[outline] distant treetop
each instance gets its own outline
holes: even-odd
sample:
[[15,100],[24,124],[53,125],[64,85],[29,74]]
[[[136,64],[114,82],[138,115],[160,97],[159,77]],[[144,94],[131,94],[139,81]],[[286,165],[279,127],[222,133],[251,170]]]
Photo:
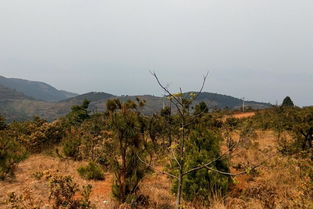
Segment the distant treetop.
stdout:
[[285,98],[282,103],[282,106],[285,107],[294,107],[294,103],[293,102],[289,96],[285,97]]

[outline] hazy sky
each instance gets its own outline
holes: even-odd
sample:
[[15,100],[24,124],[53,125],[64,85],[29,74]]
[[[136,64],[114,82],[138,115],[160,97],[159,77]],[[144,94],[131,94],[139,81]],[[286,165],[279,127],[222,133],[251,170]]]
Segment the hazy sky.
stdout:
[[149,94],[160,95],[162,92],[148,71],[155,71],[164,82],[170,84],[171,89],[175,90],[180,86],[185,90],[196,90],[201,83],[202,75],[209,71],[209,76],[204,91],[221,93],[266,102],[280,102],[287,94],[299,105],[313,105],[313,0],[133,0],[1,0],[0,7],[0,75],[47,82],[57,88],[80,93],[92,91],[103,91],[115,94]]

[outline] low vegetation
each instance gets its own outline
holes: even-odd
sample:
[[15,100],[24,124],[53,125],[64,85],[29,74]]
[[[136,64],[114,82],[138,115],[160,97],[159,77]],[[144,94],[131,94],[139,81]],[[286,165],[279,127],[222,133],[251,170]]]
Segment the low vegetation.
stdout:
[[78,168],[78,172],[81,177],[88,180],[104,180],[104,173],[100,166],[99,166],[95,163],[94,162],[90,162],[87,166],[80,166],[82,167]]
[[0,180],[3,180],[14,176],[14,171],[18,163],[24,159],[27,155],[26,150],[21,144],[16,141],[14,137],[12,137],[8,131],[4,130],[0,131]]
[[[193,104],[199,94],[173,94],[159,83],[162,88],[168,93],[171,106],[165,106],[159,114],[145,115],[140,111],[147,103],[138,97],[135,101],[121,101],[117,99],[107,100],[105,112],[92,114],[88,111],[89,101],[84,101],[82,105],[74,106],[69,114],[53,122],[48,122],[37,117],[31,121],[6,123],[4,118],[0,116],[0,187],[7,189],[0,196],[0,207],[9,208],[104,208],[262,208],[309,208],[313,206],[313,154],[312,150],[313,124],[313,107],[301,108],[295,107],[290,98],[285,100],[282,106],[258,111],[248,117],[232,117],[229,111],[218,110],[211,112],[205,103]],[[22,178],[27,182],[32,181],[29,186],[21,184],[14,190],[8,188],[14,184],[14,173],[17,180],[23,175],[29,175]],[[46,159],[38,168],[32,167],[35,162],[31,161],[34,157]],[[23,170],[23,162],[31,168],[27,171]],[[48,195],[43,192],[35,192],[40,191],[50,191]],[[54,162],[53,166],[44,164]]]

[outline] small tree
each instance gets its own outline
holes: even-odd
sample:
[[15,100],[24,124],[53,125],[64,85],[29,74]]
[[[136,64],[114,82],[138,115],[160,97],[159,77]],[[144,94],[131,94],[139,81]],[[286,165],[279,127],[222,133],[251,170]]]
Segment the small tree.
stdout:
[[5,119],[1,114],[0,117],[0,130],[3,130],[7,128],[7,125]]
[[90,117],[88,110],[88,108],[90,103],[91,102],[85,99],[82,104],[83,105],[76,105],[72,106],[71,111],[71,112],[67,114],[66,118],[70,125],[77,125],[81,124],[84,120],[91,118]]
[[171,106],[165,106],[161,111],[160,113],[162,126],[163,126],[162,134],[166,136],[168,139],[168,146],[169,148],[172,144],[172,138],[173,132],[172,128],[174,125],[174,120],[172,116],[172,113]]
[[162,123],[161,118],[154,114],[153,116],[149,118],[147,126],[148,132],[149,135],[155,149],[157,146],[157,140],[160,136],[162,132]]
[[194,114],[197,115],[205,113],[208,113],[209,110],[207,104],[205,102],[201,101],[200,103],[195,106],[195,110]]
[[[213,170],[217,170],[225,172],[229,172],[229,170],[226,159],[218,159],[211,164],[210,167],[211,170],[204,168],[189,173],[183,177],[182,190],[184,199],[189,200],[206,200],[211,197],[215,195],[224,195],[228,190],[229,184],[231,181],[231,177],[218,173]],[[185,150],[186,159],[185,166],[186,170],[192,169],[197,166],[203,164],[207,163],[207,159],[217,159],[220,155],[220,143],[223,139],[218,134],[208,130],[206,127],[201,127],[201,125],[197,125],[194,130],[191,131],[190,136],[186,140],[186,152]],[[173,187],[175,194],[178,186],[178,181],[176,180]],[[175,160],[173,160],[172,164],[175,165]]]
[[123,202],[130,202],[134,201],[135,197],[134,195],[138,189],[138,184],[144,176],[146,167],[142,165],[137,157],[137,153],[142,153],[144,148],[143,143],[140,119],[140,113],[136,111],[136,108],[143,105],[142,101],[138,100],[138,106],[135,102],[129,101],[122,103],[116,99],[107,101],[107,109],[109,112],[109,128],[112,132],[113,144],[114,146],[111,158],[111,164],[114,172],[115,178],[112,190],[114,197]]
[[298,139],[300,139],[300,142],[302,149],[308,148],[306,147],[312,148],[313,136],[313,108],[311,107],[307,107],[309,108],[304,108],[298,111],[297,110],[297,114],[295,120],[291,121],[293,122],[293,130],[297,135]]
[[[196,188],[193,193],[194,195],[200,191],[203,188],[201,184],[201,179],[194,178],[196,172],[213,172],[228,176],[240,175],[246,172],[242,172],[237,174],[232,174],[223,170],[227,170],[226,164],[220,167],[216,166],[231,153],[226,153],[219,155],[215,148],[209,151],[204,149],[204,153],[208,153],[212,152],[216,154],[216,158],[212,155],[205,155],[201,157],[193,152],[188,152],[187,146],[189,141],[191,147],[199,149],[199,146],[193,146],[192,138],[193,129],[197,120],[202,114],[206,112],[206,108],[202,108],[203,111],[195,115],[190,113],[190,108],[192,104],[202,92],[207,76],[207,75],[203,77],[203,81],[200,90],[196,93],[193,92],[188,95],[184,94],[181,89],[179,93],[175,94],[171,93],[160,81],[156,74],[152,73],[159,85],[169,96],[171,103],[176,107],[177,115],[177,122],[180,126],[175,126],[176,140],[177,140],[175,145],[171,147],[174,164],[169,168],[171,168],[169,173],[163,171],[162,173],[167,175],[174,179],[174,186],[176,195],[176,208],[178,209],[182,208],[181,201],[184,192],[186,194],[187,190],[183,190],[189,187],[187,179],[190,181],[193,188]],[[211,182],[217,182],[221,180],[219,175],[216,179],[210,179]],[[196,137],[199,137],[200,142],[202,137],[200,135]],[[141,161],[145,164],[152,166],[141,160]],[[200,156],[201,156],[201,148],[200,150]],[[218,183],[217,185],[223,185]],[[222,168],[222,170],[217,169]]]
[[68,134],[63,138],[62,143],[63,147],[62,147],[64,155],[75,160],[81,160],[82,158],[81,152],[80,151],[80,147],[82,143],[81,135],[79,130],[76,129],[72,129],[66,133]]
[[289,96],[285,97],[285,98],[282,103],[282,107],[294,107],[294,103],[293,102]]

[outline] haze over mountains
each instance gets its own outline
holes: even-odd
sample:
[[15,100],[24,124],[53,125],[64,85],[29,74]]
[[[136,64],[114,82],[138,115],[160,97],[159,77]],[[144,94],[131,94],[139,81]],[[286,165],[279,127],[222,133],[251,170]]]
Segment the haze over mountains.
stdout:
[[[139,97],[146,100],[146,104],[142,111],[146,114],[151,114],[160,111],[165,103],[166,106],[170,102],[162,97],[147,95],[123,96],[118,96],[102,92],[92,92],[80,95],[62,90],[58,90],[50,85],[42,82],[28,81],[29,80],[6,78],[0,75],[0,114],[4,115],[9,121],[18,120],[26,120],[30,119],[34,116],[38,116],[48,120],[54,120],[68,113],[73,105],[77,105],[82,103],[84,99],[90,100],[90,111],[94,112],[105,111],[105,102],[111,98],[118,98],[123,101]],[[203,92],[198,98],[196,102],[204,101],[211,109],[216,108],[222,108],[239,109],[242,103],[242,100],[234,97],[213,93]],[[251,101],[247,101],[246,105],[256,109],[261,109],[269,107],[271,105],[269,104]]]

